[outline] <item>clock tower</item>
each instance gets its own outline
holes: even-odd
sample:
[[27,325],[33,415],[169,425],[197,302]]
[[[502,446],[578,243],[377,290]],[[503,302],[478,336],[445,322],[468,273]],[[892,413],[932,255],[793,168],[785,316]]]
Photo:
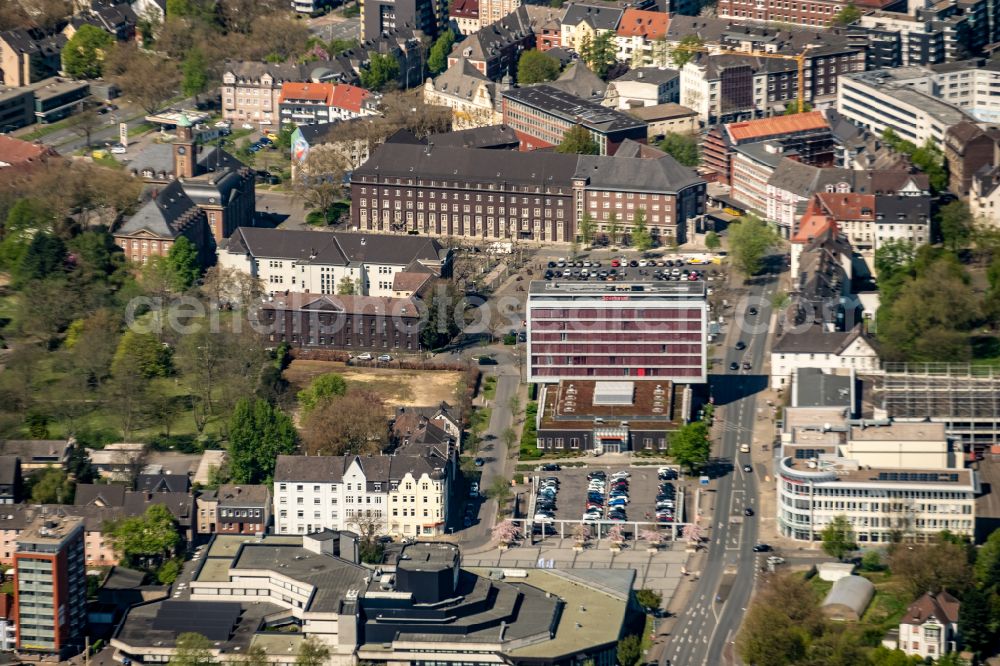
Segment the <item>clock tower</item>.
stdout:
[[192,125],[191,121],[187,116],[182,114],[177,124],[176,133],[176,139],[174,143],[174,173],[176,178],[190,178],[195,176],[196,159]]

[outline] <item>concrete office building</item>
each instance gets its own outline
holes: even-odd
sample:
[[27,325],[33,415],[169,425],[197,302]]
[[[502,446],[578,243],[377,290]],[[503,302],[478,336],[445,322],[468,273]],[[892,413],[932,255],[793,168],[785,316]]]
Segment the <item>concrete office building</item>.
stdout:
[[854,419],[844,397],[839,394],[824,406],[786,409],[781,438],[781,452],[776,472],[778,529],[784,537],[802,541],[818,541],[825,526],[838,515],[847,516],[860,544],[887,543],[898,538],[924,542],[946,529],[955,534],[972,537],[975,523],[975,497],[980,488],[974,470],[964,469],[960,445],[947,437],[943,423],[900,423],[889,420]]
[[79,517],[41,515],[20,534],[14,555],[16,623],[17,627],[17,650],[28,653],[53,656],[61,660],[81,650],[87,625],[86,606],[86,574],[84,556],[84,519]]
[[707,309],[705,282],[574,282],[558,281],[532,281],[529,290],[527,304],[527,377],[530,382],[553,383],[563,380],[586,379],[674,381],[680,383],[702,383],[706,381],[706,353]]

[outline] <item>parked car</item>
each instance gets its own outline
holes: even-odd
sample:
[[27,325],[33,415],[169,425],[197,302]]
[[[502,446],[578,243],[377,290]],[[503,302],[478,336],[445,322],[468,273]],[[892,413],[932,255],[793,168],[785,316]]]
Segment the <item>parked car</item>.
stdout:
[[480,467],[484,466],[485,462],[482,458],[481,458],[476,457],[474,461],[475,466]]
[[746,507],[744,510],[744,515],[748,517],[753,516],[754,514],[754,510],[750,507]]
[[368,352],[364,352],[355,357],[358,361],[370,361],[374,358],[372,354]]
[[771,546],[765,543],[759,543],[753,546],[753,552],[769,552],[773,550]]
[[387,354],[381,354],[383,355],[379,355],[377,360],[380,362],[390,362],[393,360],[392,359],[391,355]]
[[557,464],[551,463],[541,465],[540,470],[543,471],[552,472],[561,470],[561,466]]
[[117,143],[112,146],[111,151],[112,154],[126,154],[127,150],[126,146],[119,143]]
[[473,481],[470,485],[469,493],[470,497],[479,497],[479,485],[477,481]]
[[735,346],[735,349],[739,351],[746,349],[746,343],[742,341],[738,341]]

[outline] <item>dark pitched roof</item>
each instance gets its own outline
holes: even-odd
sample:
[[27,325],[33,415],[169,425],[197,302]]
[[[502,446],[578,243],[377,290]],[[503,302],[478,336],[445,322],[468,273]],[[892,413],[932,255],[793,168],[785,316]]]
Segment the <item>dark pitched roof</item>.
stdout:
[[276,482],[307,482],[338,483],[342,482],[344,474],[355,462],[360,466],[368,483],[378,482],[387,483],[391,480],[398,480],[408,473],[418,477],[425,473],[433,477],[444,472],[445,460],[436,456],[429,457],[400,454],[396,455],[362,456],[349,454],[342,456],[278,456],[274,476]]
[[879,224],[929,224],[931,217],[931,196],[897,196],[875,195],[875,221]]
[[143,206],[116,231],[116,235],[130,235],[145,231],[164,238],[174,238],[181,234],[184,228],[205,215],[185,192],[179,181],[173,181]]
[[775,342],[772,349],[773,353],[787,353],[796,354],[807,353],[840,354],[855,340],[860,337],[865,337],[862,332],[860,324],[849,331],[828,331],[820,324],[813,324],[806,330],[785,332]]
[[[411,179],[415,173],[426,179],[453,179],[459,174],[470,181],[495,184],[508,183],[537,186],[568,186],[576,169],[577,156],[546,152],[524,152],[385,144],[378,148],[369,160],[353,172],[353,176],[386,177],[404,176]],[[404,237],[392,236],[393,241]]]
[[389,317],[411,318],[419,316],[421,311],[420,303],[411,297],[403,298],[349,295],[318,294],[306,292],[289,292],[275,295],[262,306],[264,310],[285,311],[303,311],[319,313],[340,313]]
[[392,236],[357,233],[239,227],[227,241],[225,247],[232,253],[247,253],[258,258],[277,258],[292,259],[304,263],[347,265],[354,263],[375,263],[407,266],[415,262],[434,264],[444,259],[447,253],[437,240],[428,237],[410,236]]
[[591,70],[587,66],[582,60],[576,60],[566,67],[556,80],[545,84],[569,94],[589,101],[601,102],[604,98],[608,84]]
[[17,456],[21,460],[22,464],[49,460],[61,462],[66,455],[70,445],[67,440],[16,440],[10,439],[0,442],[0,454]]
[[0,485],[14,486],[17,481],[19,466],[19,458],[14,455],[0,455]]
[[621,76],[614,80],[614,82],[620,81],[646,83],[657,85],[670,82],[680,77],[680,72],[674,69],[655,67],[640,67],[631,69]]
[[567,10],[562,20],[562,24],[574,26],[586,21],[596,30],[616,30],[624,12],[621,8],[595,5],[577,4],[571,4]]
[[823,191],[826,185],[836,185],[840,183],[847,183],[854,190],[853,183],[856,172],[850,169],[828,168],[820,168],[785,157],[781,159],[768,181],[768,185],[787,191],[806,199],[810,198],[816,192]]
[[74,504],[80,506],[123,507],[126,488],[124,484],[77,484],[75,494]]
[[479,127],[428,136],[427,142],[437,146],[471,148],[516,148],[519,144],[519,140],[513,129],[506,125]]
[[193,497],[190,492],[150,492],[127,491],[123,507],[126,515],[134,516],[143,514],[148,506],[155,504],[160,504],[166,506],[180,526],[184,528],[190,527],[194,516]]
[[959,617],[960,601],[945,591],[937,593],[926,593],[909,606],[904,617],[900,620],[900,624],[921,625],[932,616],[942,623],[957,623]]
[[434,89],[439,92],[466,100],[472,100],[483,85],[487,88],[491,97],[496,95],[496,84],[490,80],[465,57],[460,57],[455,63],[433,80]]
[[659,192],[678,192],[688,187],[706,182],[695,171],[679,164],[672,156],[668,155],[654,159],[623,157],[610,158],[581,155],[574,178],[585,179],[594,187],[600,189],[612,189],[643,190]]
[[219,486],[217,493],[217,499],[219,507],[255,507],[264,506],[270,503],[270,489],[265,485],[237,484],[224,484]]
[[479,61],[485,61],[497,56],[505,47],[530,38],[533,34],[530,16],[525,7],[522,6],[493,23],[482,28],[464,40],[455,44],[451,53],[451,57],[463,57]]
[[187,493],[191,488],[191,482],[189,477],[185,474],[140,474],[137,479],[136,485],[136,489],[141,492],[176,492]]

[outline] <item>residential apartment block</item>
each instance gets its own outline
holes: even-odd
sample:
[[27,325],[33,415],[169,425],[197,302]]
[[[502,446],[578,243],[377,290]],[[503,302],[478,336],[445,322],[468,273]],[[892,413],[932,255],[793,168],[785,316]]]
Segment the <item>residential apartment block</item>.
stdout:
[[223,119],[240,125],[247,123],[264,128],[277,128],[280,123],[280,103],[282,87],[285,83],[313,82],[317,84],[338,80],[332,63],[313,62],[308,64],[225,61],[223,69],[221,91]]
[[[218,258],[220,265],[236,269],[260,279],[270,294],[288,291],[335,294],[347,291],[362,296],[393,296],[397,290],[396,282],[413,274],[430,279],[450,274],[451,252],[433,238],[410,236],[386,236],[345,232],[326,233],[311,231],[241,227],[220,248]],[[345,289],[344,280],[349,283],[350,289]]]
[[618,216],[620,233],[628,233],[636,211],[643,208],[651,233],[661,239],[685,242],[689,220],[704,213],[705,181],[660,151],[654,158],[562,155],[550,152],[522,152],[396,144],[384,144],[365,165],[351,174],[352,224],[362,230],[401,233],[412,230],[422,234],[568,242],[577,236],[579,220],[587,211],[595,217],[599,234],[611,234],[610,215]]
[[[800,2],[796,0],[770,0],[766,2],[757,2],[753,0],[720,0],[717,10],[719,18],[728,19],[738,19],[762,22],[773,22],[806,27],[825,28],[832,24],[837,14],[850,3],[845,0],[818,0],[814,2]],[[906,0],[858,0],[854,3],[862,12],[867,10],[906,11]]]
[[377,114],[377,105],[380,97],[362,88],[342,83],[301,83],[287,82],[282,84],[278,102],[281,124],[307,125],[346,120]]
[[365,534],[374,529],[375,533],[414,537],[444,535],[447,516],[450,483],[448,461],[440,455],[419,456],[399,454],[390,456],[278,456],[274,477],[275,534],[308,534],[326,529],[350,530]]
[[371,40],[398,30],[405,29],[421,32],[433,40],[448,26],[448,10],[447,3],[440,0],[365,0],[361,3],[361,32],[362,40]]
[[616,58],[620,62],[630,63],[634,67],[649,65],[664,66],[669,58],[668,48],[665,41],[670,18],[669,14],[659,11],[642,10],[629,6],[623,13],[616,30],[615,40],[617,48]]
[[19,534],[13,565],[15,576],[15,621],[17,626],[16,645],[17,651],[37,655],[47,655],[61,660],[78,652],[83,646],[87,622],[86,602],[87,596],[86,566],[84,560],[84,528],[82,518],[40,516]]
[[593,42],[596,37],[616,30],[624,12],[622,8],[608,4],[595,4],[573,3],[568,6],[561,22],[561,45],[579,53],[586,44]]
[[970,121],[963,121],[946,130],[944,151],[949,173],[949,190],[962,197],[968,196],[971,189],[974,176],[985,166],[993,166],[996,148],[1000,141],[1000,128],[992,127],[982,127]]
[[522,142],[522,150],[533,150],[539,148],[548,148],[559,145],[568,131],[578,125],[587,129],[598,146],[600,155],[613,155],[626,139],[645,143],[647,136],[647,126],[645,122],[597,103],[586,100],[549,85],[540,85],[523,88],[517,88],[504,91],[502,95],[503,122],[515,130]]
[[[855,417],[852,409],[833,400],[833,406],[786,408],[783,424],[780,459],[776,472],[778,529],[784,537],[802,541],[818,541],[825,526],[837,516],[847,516],[859,544],[888,543],[898,539],[918,541],[930,540],[944,530],[971,538],[975,520],[975,497],[980,488],[974,471],[963,467],[961,452],[946,435],[942,423],[904,423]],[[798,381],[815,382],[824,375],[805,377],[800,373]]]
[[555,280],[532,282],[529,288],[526,313],[527,327],[527,378],[529,382],[546,383],[575,380],[642,380],[684,383],[702,383],[706,381],[707,312],[705,283],[643,282],[588,283]]
[[532,19],[526,6],[518,8],[485,26],[464,40],[455,44],[448,58],[448,68],[452,67],[461,59],[465,59],[483,75],[493,82],[500,82],[506,75],[516,79],[518,61],[522,52],[535,47],[535,36]]
[[503,121],[499,103],[500,85],[491,80],[469,59],[462,57],[454,61],[447,70],[435,78],[428,78],[424,85],[423,97],[426,103],[452,108],[452,128],[459,130],[477,127],[486,127],[498,124]]
[[0,84],[11,87],[23,87],[57,75],[61,67],[61,52],[67,41],[67,37],[60,33],[49,35],[37,28],[30,29],[17,29],[0,32]]

